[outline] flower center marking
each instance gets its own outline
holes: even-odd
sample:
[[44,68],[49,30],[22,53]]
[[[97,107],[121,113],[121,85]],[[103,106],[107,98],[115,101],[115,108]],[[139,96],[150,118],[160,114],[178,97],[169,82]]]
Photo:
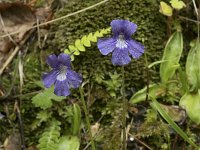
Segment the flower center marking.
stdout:
[[61,66],[58,74],[56,78],[56,79],[60,81],[64,81],[66,78],[67,67],[65,66]]
[[120,34],[118,37],[116,44],[116,47],[121,49],[126,48],[127,48],[127,43],[124,37],[124,35]]

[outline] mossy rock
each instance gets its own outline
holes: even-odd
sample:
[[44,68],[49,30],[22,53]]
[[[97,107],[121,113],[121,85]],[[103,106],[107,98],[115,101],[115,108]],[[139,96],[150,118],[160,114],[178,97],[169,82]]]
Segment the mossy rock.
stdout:
[[[101,5],[89,10],[73,16],[67,18],[52,25],[50,36],[47,42],[48,44],[48,49],[52,49],[52,50],[57,52],[62,51],[67,48],[69,44],[74,44],[75,40],[80,38],[85,35],[87,35],[91,32],[94,32],[100,29],[109,27],[112,20],[117,19],[126,19],[130,20],[134,22],[138,25],[138,29],[136,34],[132,37],[141,42],[145,45],[146,53],[149,63],[160,59],[164,45],[164,41],[167,39],[166,34],[165,18],[159,12],[159,3],[155,1],[131,0],[112,0],[114,1],[109,1]],[[75,58],[75,67],[80,68],[85,72],[92,74],[92,72],[98,72],[98,70],[102,71],[105,73],[110,71],[111,72],[117,68],[118,71],[119,67],[113,67],[110,61],[110,57],[101,56],[101,55],[97,48],[96,43],[94,43],[92,47],[87,49],[86,52],[81,53],[81,55]],[[126,77],[127,83],[129,88],[133,87],[137,89],[143,87],[147,80],[145,65],[144,55],[139,59],[134,61],[124,68],[127,70]],[[57,13],[55,17],[57,18],[87,7],[100,1],[98,0],[92,0],[84,1],[80,0],[76,0],[72,2],[68,2],[66,6]],[[153,80],[158,80],[159,77],[156,71],[159,68],[154,68],[156,69],[150,71]]]

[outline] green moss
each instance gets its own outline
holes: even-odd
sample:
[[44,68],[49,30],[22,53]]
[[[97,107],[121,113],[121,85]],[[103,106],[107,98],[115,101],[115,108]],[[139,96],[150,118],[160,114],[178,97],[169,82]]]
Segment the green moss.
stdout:
[[[48,48],[53,50],[58,51],[66,49],[69,44],[73,44],[75,40],[82,37],[82,36],[103,28],[109,27],[110,23],[113,19],[126,19],[130,20],[134,22],[138,25],[138,29],[136,34],[132,37],[141,42],[145,45],[146,52],[149,63],[160,59],[162,52],[163,47],[164,47],[163,43],[166,37],[165,34],[165,18],[158,12],[159,8],[159,4],[154,1],[130,0],[124,0],[120,1],[114,0],[116,1],[110,1],[106,3],[87,11],[81,13],[63,20],[55,23],[52,27],[52,31],[57,31],[54,33],[52,33],[48,41]],[[75,58],[75,66],[80,69],[81,69],[90,74],[94,72],[99,69],[105,73],[116,69],[118,70],[121,68],[115,67],[110,63],[110,58],[101,56],[99,52],[95,43],[92,47],[87,49],[86,52],[81,53],[81,56]],[[145,70],[145,66],[144,55],[138,60],[134,60],[129,66],[125,67],[127,71],[126,76],[126,82],[128,87],[133,87],[137,89],[143,87],[147,79],[147,75]],[[89,6],[100,1],[97,0],[85,2],[79,0],[75,0],[77,1],[70,2],[60,11],[56,14],[56,18],[71,13]],[[158,80],[156,69],[150,71],[153,80]]]

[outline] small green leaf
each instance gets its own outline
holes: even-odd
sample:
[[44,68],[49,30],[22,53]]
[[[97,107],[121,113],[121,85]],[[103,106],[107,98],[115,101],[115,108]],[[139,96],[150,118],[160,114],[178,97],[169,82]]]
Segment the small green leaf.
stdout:
[[170,2],[173,8],[180,10],[181,9],[184,7],[186,7],[185,3],[183,1],[179,0],[171,0]]
[[74,55],[71,55],[71,61],[74,61]]
[[160,8],[159,12],[166,16],[172,16],[172,11],[173,11],[171,7],[166,3],[162,1],[160,3]]
[[81,51],[85,51],[85,47],[81,44],[81,40],[79,39],[75,41],[75,45],[78,50]]
[[52,86],[51,88],[47,89],[46,89],[42,92],[38,94],[32,98],[32,103],[37,107],[41,107],[39,108],[46,109],[52,107],[52,100],[59,101],[63,100],[64,99],[66,98],[62,96],[57,96],[53,93],[54,87]]
[[51,116],[52,112],[48,112],[45,110],[43,110],[38,113],[37,114],[36,118],[40,120],[40,122],[46,122]]
[[102,33],[98,31],[96,31],[94,35],[96,37],[103,37],[103,33]]
[[93,42],[97,42],[97,37],[95,36],[91,33],[88,35],[89,40]]
[[64,53],[69,54],[72,52],[68,49],[66,49],[65,48]]
[[59,142],[58,145],[57,150],[79,150],[80,145],[80,141],[79,141],[78,137],[74,136],[64,136],[62,137],[61,137]]
[[80,53],[76,47],[72,45],[69,45],[68,47],[71,53],[73,53],[75,55],[80,55]]
[[87,36],[83,36],[81,40],[81,44],[82,44],[87,47],[90,47],[91,45],[89,38]]

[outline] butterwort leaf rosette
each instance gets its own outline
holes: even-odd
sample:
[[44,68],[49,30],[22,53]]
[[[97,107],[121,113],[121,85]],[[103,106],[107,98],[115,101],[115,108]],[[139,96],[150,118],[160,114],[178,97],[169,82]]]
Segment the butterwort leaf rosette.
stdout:
[[51,87],[54,83],[54,93],[59,96],[66,96],[70,95],[70,88],[78,88],[80,85],[82,81],[82,76],[71,69],[71,59],[69,55],[62,53],[58,56],[58,57],[54,54],[48,56],[47,59],[47,64],[53,69],[48,73],[43,74],[42,78],[44,86],[47,88]]
[[123,66],[131,62],[131,57],[135,58],[136,59],[140,57],[144,52],[144,46],[140,43],[132,39],[131,36],[133,35],[137,28],[137,25],[127,20],[113,20],[111,23],[111,25],[113,36],[109,38],[107,38],[99,39],[97,44],[98,48],[102,54],[103,55],[107,55],[110,53],[112,53],[112,61],[113,65]]

